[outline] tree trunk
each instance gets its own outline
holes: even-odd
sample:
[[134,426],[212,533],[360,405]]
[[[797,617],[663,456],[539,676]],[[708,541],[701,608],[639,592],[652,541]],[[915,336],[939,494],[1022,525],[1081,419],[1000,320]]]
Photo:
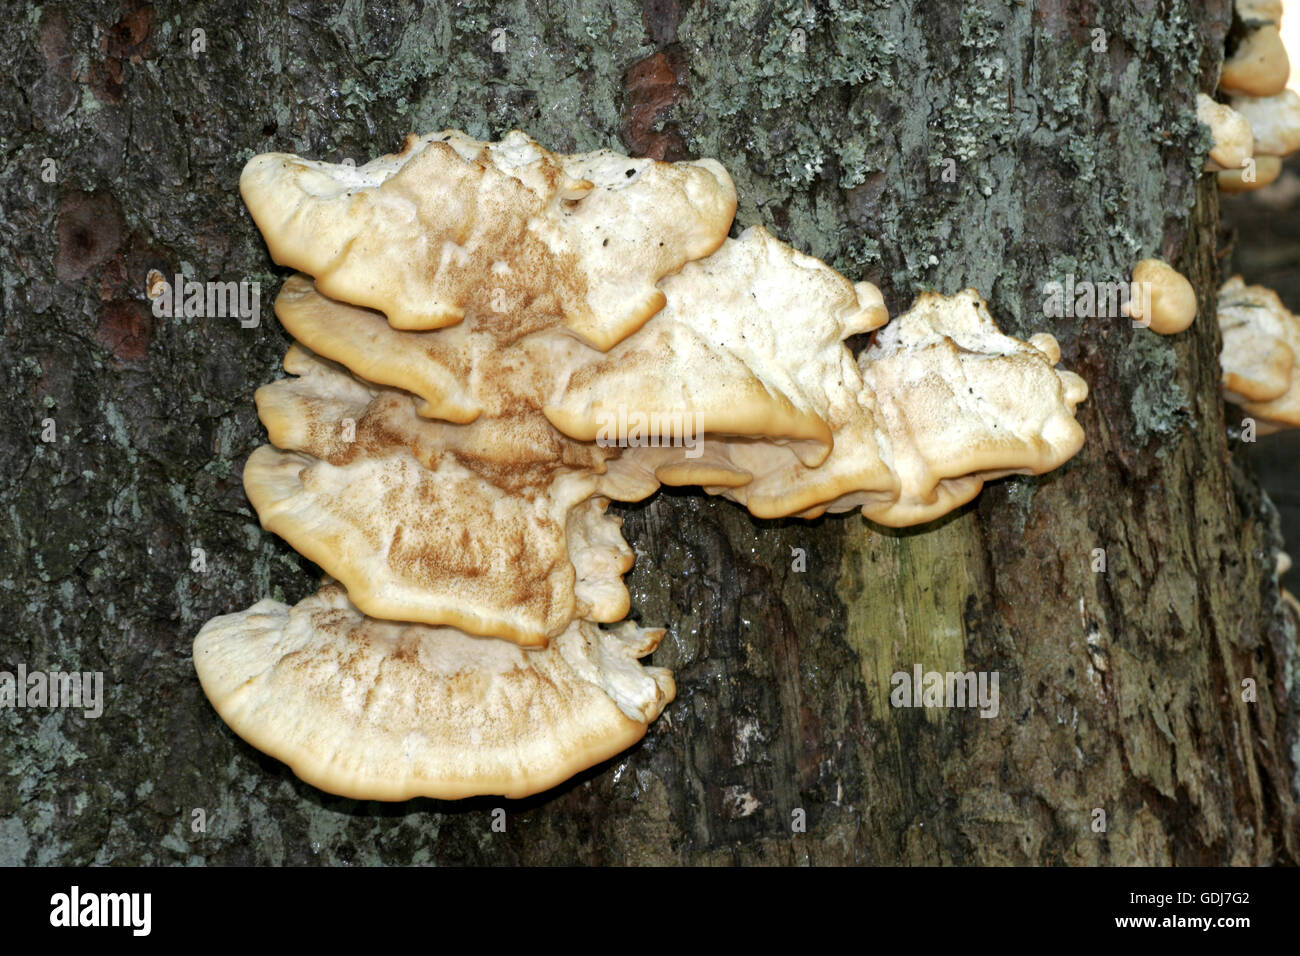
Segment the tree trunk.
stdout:
[[[105,672],[105,712],[5,709],[0,863],[1073,863],[1271,864],[1297,861],[1297,635],[1277,599],[1275,514],[1229,436],[1218,380],[1216,201],[1193,108],[1197,90],[1213,90],[1231,16],[1229,0],[971,2],[908,0],[711,3],[700,0],[334,4],[305,0],[289,4],[50,4],[14,21],[1,59],[3,143],[4,449],[3,666]],[[670,159],[715,156],[734,176],[740,199],[735,230],[754,224],[882,290],[896,315],[923,289],[979,289],[1006,333],[1052,332],[1093,391],[1078,413],[1088,437],[1080,456],[1050,475],[993,482],[972,505],[928,526],[891,532],[856,515],[770,522],[702,493],[668,490],[621,513],[638,561],[628,577],[636,619],[671,630],[652,661],[675,671],[679,695],[637,748],[531,800],[364,804],[323,795],[236,738],[206,702],[193,672],[189,646],[201,623],[270,596],[292,603],[315,589],[318,571],[259,525],[240,487],[241,463],[263,439],[251,392],[276,377],[288,340],[268,308],[281,279],[237,194],[238,172],[251,154],[275,149],[358,163],[399,147],[404,134],[451,127],[492,139],[517,126],[559,152],[609,147]],[[1165,257],[1196,285],[1203,309],[1190,332],[1165,339],[1120,319],[1046,319],[1042,287],[1053,280],[1119,281],[1144,256]],[[204,280],[260,280],[265,308],[258,328],[214,318],[154,318],[142,291],[149,269]],[[891,707],[891,674],[921,670],[998,673],[999,711]],[[504,833],[492,829],[493,807],[507,809]]]

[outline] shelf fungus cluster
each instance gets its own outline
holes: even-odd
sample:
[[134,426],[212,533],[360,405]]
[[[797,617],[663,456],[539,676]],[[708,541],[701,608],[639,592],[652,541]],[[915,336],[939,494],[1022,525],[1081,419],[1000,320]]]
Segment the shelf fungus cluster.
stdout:
[[1288,428],[1300,427],[1300,319],[1285,307],[1275,292],[1260,285],[1247,286],[1240,276],[1234,276],[1220,288],[1218,299],[1218,319],[1222,337],[1221,362],[1223,396],[1255,420],[1257,434],[1268,434]]
[[1290,58],[1281,33],[1282,5],[1280,0],[1237,0],[1235,8],[1241,36],[1232,54],[1225,60],[1220,75],[1219,92],[1229,100],[1223,104],[1204,94],[1198,94],[1198,119],[1212,130],[1212,147],[1206,171],[1215,171],[1220,189],[1229,192],[1249,191],[1269,185],[1279,177],[1284,158],[1300,149],[1300,93],[1287,85],[1291,70]]
[[[861,510],[877,523],[899,526],[928,521],[973,499],[987,479],[1056,469],[1084,442],[1073,412],[1088,390],[1079,376],[1056,368],[1061,351],[1048,333],[1023,341],[1001,334],[977,294],[925,295],[891,322],[879,291],[785,245],[758,226],[730,239],[735,190],[724,168],[710,160],[669,164],[613,154],[554,155],[518,131],[490,144],[449,131],[408,139],[402,151],[355,168],[276,154],[254,157],[241,176],[241,192],[276,261],[296,269],[276,300],[276,314],[295,341],[283,362],[289,376],[259,388],[255,400],[271,441],[248,458],[243,483],[262,523],[327,572],[321,590],[291,608],[269,599],[207,623],[194,642],[195,667],[211,703],[236,732],[319,788],[355,798],[521,796],[543,790],[635,743],[675,694],[671,673],[641,663],[665,632],[626,621],[631,601],[622,579],[634,558],[607,503],[641,501],[663,484],[700,486],[766,518]],[[873,341],[856,359],[844,340],[870,331]]]

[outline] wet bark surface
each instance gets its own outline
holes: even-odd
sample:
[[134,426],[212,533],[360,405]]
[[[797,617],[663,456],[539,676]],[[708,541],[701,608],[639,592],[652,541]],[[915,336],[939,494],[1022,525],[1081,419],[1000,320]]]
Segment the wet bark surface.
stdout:
[[[1199,174],[1208,142],[1194,120],[1194,93],[1212,89],[1230,20],[1228,1],[993,3],[573,2],[333,4],[304,0],[290,4],[49,4],[14,15],[0,63],[0,271],[5,319],[0,361],[7,416],[0,447],[0,666],[104,672],[104,710],[1,709],[0,863],[1290,863],[1297,857],[1296,635],[1273,577],[1278,523],[1219,397],[1213,292],[1222,278],[1218,196]],[[204,621],[270,597],[293,602],[314,590],[318,571],[258,525],[239,483],[243,460],[264,439],[251,392],[276,377],[288,340],[268,307],[281,280],[237,194],[238,171],[251,155],[273,149],[359,163],[399,147],[405,134],[453,127],[489,139],[519,127],[556,151],[611,147],[668,158],[715,156],[733,173],[741,200],[735,230],[756,224],[882,290],[895,315],[922,289],[978,288],[1007,333],[1052,332],[1093,392],[1078,414],[1089,438],[1079,457],[1050,475],[993,482],[972,505],[925,527],[892,532],[855,516],[760,522],[732,503],[675,490],[620,511],[638,562],[628,578],[637,619],[670,630],[652,662],[674,669],[679,695],[637,748],[527,801],[357,803],[318,792],[232,735],[208,704],[193,673],[189,644]],[[1042,313],[1045,282],[1122,280],[1138,258],[1162,255],[1194,281],[1204,309],[1190,332],[1165,340],[1116,317],[1054,319]],[[262,321],[154,316],[143,291],[149,270],[200,280],[260,282]],[[890,706],[891,676],[921,669],[999,674],[998,712]]]

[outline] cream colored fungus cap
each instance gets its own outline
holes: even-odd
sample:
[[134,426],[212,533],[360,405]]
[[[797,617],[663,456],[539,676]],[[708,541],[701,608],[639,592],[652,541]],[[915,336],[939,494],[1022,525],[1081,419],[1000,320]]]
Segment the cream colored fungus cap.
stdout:
[[543,791],[636,743],[676,693],[670,671],[637,662],[658,644],[663,632],[626,623],[607,631],[587,622],[573,622],[545,649],[525,649],[507,641],[468,635],[455,629],[375,620],[357,611],[338,582],[327,582],[320,591],[292,607],[267,599],[245,611],[211,619],[194,639],[193,658],[203,689],[222,719],[250,744],[288,764],[301,779],[325,791],[354,799],[403,800],[418,796],[453,799],[492,793],[515,798]]
[[551,153],[517,130],[497,142],[480,142],[453,130],[407,139],[402,151],[356,167],[273,153],[256,156],[245,166],[240,183],[243,198],[277,262],[314,275],[318,289],[328,297],[384,312],[395,329],[434,329],[457,323],[468,314],[496,315],[518,335],[559,325],[596,348],[606,349],[635,330],[664,304],[657,280],[717,248],[725,237],[735,210],[734,185],[716,160],[670,163],[624,157],[607,150],[569,156]]

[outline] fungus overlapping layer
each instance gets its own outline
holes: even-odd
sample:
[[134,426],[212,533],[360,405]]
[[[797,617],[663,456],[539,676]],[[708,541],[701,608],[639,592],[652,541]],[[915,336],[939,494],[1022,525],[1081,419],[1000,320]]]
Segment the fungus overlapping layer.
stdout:
[[[291,608],[268,601],[208,623],[195,641],[195,664],[213,705],[236,731],[324,790],[380,799],[533,793],[632,744],[673,696],[669,672],[639,664],[663,633],[623,623],[630,603],[622,578],[633,558],[607,503],[643,499],[662,484],[699,485],[769,517],[851,510],[892,526],[928,521],[970,500],[990,477],[1053,470],[1079,450],[1084,436],[1072,413],[1088,391],[1080,377],[1055,368],[1061,352],[1050,334],[1021,341],[1001,334],[977,294],[926,295],[891,324],[880,294],[755,228],[726,240],[736,199],[727,173],[713,161],[667,164],[602,152],[570,157],[549,153],[519,132],[491,144],[446,132],[409,140],[402,152],[355,169],[275,154],[250,161],[240,186],[276,260],[306,272],[285,282],[276,312],[296,342],[283,363],[290,377],[259,388],[255,399],[272,443],[254,452],[245,469],[245,488],[263,523],[328,572],[322,591]],[[844,340],[866,331],[875,340],[856,360]]]
[[1243,192],[1262,188],[1276,181],[1282,172],[1282,159],[1300,148],[1300,97],[1292,80],[1291,58],[1279,31],[1283,5],[1272,0],[1238,0],[1235,13],[1247,31],[1232,56],[1224,62],[1220,77],[1220,91],[1231,96],[1230,105],[1219,103],[1204,94],[1197,94],[1198,119],[1211,128],[1212,144],[1207,170],[1215,170],[1219,188],[1226,192]]
[[1222,337],[1221,364],[1223,395],[1256,420],[1258,433],[1265,434],[1300,425],[1300,319],[1285,307],[1275,292],[1262,286],[1247,286],[1240,276],[1234,276],[1220,288],[1218,300],[1218,317]]
[[455,629],[380,620],[358,612],[339,583],[326,582],[320,591],[291,607],[268,599],[208,623],[195,641],[194,658],[205,692],[227,723],[250,743],[290,765],[298,776],[323,790],[358,799],[400,800],[418,796],[452,799],[487,793],[518,797],[544,790],[635,743],[675,693],[671,674],[663,668],[643,667],[637,660],[654,650],[664,632],[626,623],[610,630],[575,620],[544,649],[526,649],[502,640],[471,636]]
[[[837,331],[824,331],[798,364],[791,363],[788,391],[825,421],[835,439],[828,453],[811,456],[797,442],[721,432],[706,443],[708,455],[692,462],[684,448],[631,448],[614,468],[644,468],[668,485],[693,483],[743,504],[757,517],[813,516],[861,508],[866,516],[883,525],[902,526],[930,521],[974,498],[985,480],[1013,473],[1035,474],[1056,468],[1080,449],[1084,435],[1072,414],[1088,387],[1079,376],[1052,368],[1061,357],[1054,337],[1040,333],[1027,344],[999,332],[980,296],[969,290],[950,297],[924,293],[911,309],[876,332],[874,342],[856,360],[840,340],[862,326],[864,315],[847,305]],[[776,329],[797,306],[794,298],[765,314],[751,309],[745,341],[779,339]],[[609,376],[627,376],[615,370],[634,368],[635,344],[631,339],[606,355]],[[726,341],[704,311],[684,310],[705,338]],[[724,256],[748,242],[775,243],[764,231],[751,230],[711,258]],[[865,322],[878,322],[874,291],[858,290],[859,302],[867,301]],[[723,470],[728,481],[692,480],[698,466]],[[653,334],[667,311],[649,322],[643,333]],[[769,362],[793,353],[763,349]]]
[[1253,96],[1274,96],[1286,88],[1290,73],[1289,56],[1281,38],[1279,27],[1276,23],[1264,23],[1247,32],[1232,55],[1224,61],[1220,75],[1220,88],[1225,91]]
[[[456,324],[470,311],[501,338],[518,338],[559,321],[574,334],[604,349],[633,331],[664,304],[656,280],[718,247],[735,211],[735,192],[728,175],[716,161],[669,163],[624,157],[607,150],[568,156],[551,153],[518,130],[490,144],[451,130],[419,137],[409,136],[401,151],[358,167],[307,160],[288,154],[264,154],[251,160],[241,177],[241,192],[276,261],[315,276],[318,290],[333,298],[384,312],[394,328],[425,330]],[[497,302],[481,301],[487,289]]]
[[[618,520],[604,514],[603,500],[594,498],[607,449],[564,439],[537,414],[482,419],[466,426],[420,419],[409,393],[364,384],[345,370],[294,345],[284,362],[286,370],[297,375],[259,388],[255,399],[272,444],[256,450],[246,464],[243,483],[264,525],[344,583],[357,607],[376,617],[457,626],[472,633],[499,636],[523,644],[542,644],[579,616],[606,623],[624,618],[630,605],[620,577],[631,565],[631,554],[617,534]],[[589,530],[604,521],[620,544],[599,557],[573,551],[574,547],[612,538]],[[609,580],[577,580],[575,566],[618,568]]]
[[1220,103],[1204,93],[1197,93],[1197,120],[1211,129],[1211,150],[1206,170],[1238,169],[1244,161],[1252,157],[1254,150],[1254,137],[1250,121],[1232,106]]
[[1300,93],[1289,89],[1274,95],[1266,97],[1239,96],[1232,99],[1232,109],[1249,123],[1253,138],[1253,151],[1255,155],[1285,157],[1300,149]]

